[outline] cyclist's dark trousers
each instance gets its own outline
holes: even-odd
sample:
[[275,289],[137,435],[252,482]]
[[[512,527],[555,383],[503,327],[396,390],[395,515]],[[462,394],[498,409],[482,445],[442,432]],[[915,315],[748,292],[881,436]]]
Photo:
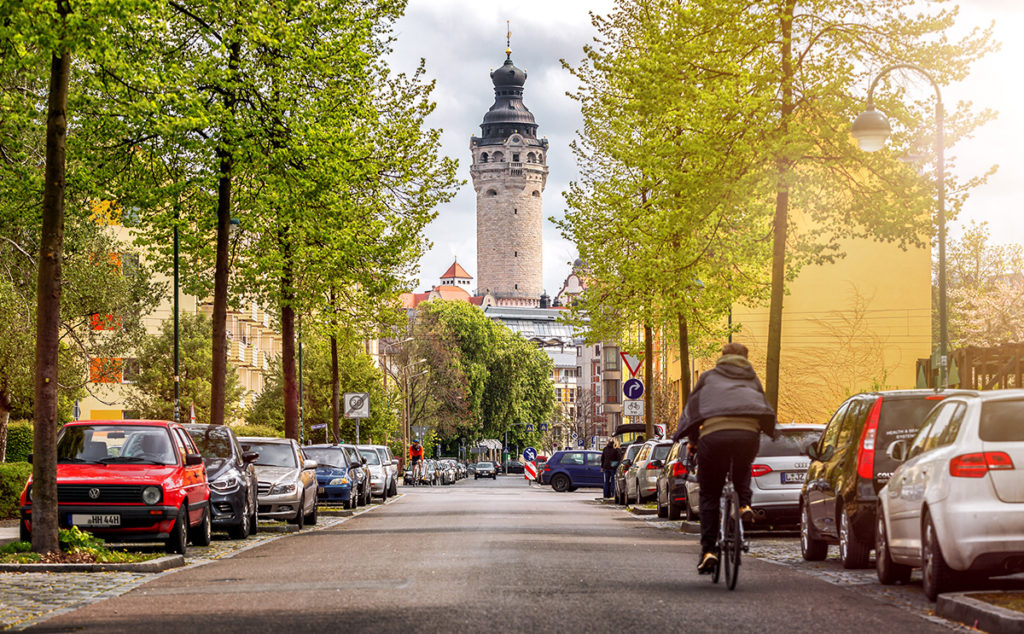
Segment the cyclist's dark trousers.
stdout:
[[759,449],[759,436],[756,432],[733,430],[721,430],[702,437],[698,440],[697,459],[697,475],[699,487],[699,500],[702,553],[713,551],[717,541],[720,519],[720,498],[731,457],[732,463],[732,479],[741,506],[750,504],[752,496],[750,487],[752,463]]

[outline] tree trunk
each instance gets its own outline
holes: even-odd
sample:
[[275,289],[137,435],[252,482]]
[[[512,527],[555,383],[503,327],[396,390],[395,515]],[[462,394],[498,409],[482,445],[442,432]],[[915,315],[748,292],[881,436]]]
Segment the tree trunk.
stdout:
[[10,415],[10,407],[5,397],[0,393],[0,463],[6,462],[6,456],[7,434]]
[[298,426],[299,410],[296,371],[296,352],[293,277],[290,250],[284,230],[280,235],[280,243],[284,259],[281,282],[282,361],[285,425],[285,437],[299,440]]
[[680,400],[680,415],[684,411],[686,403],[691,390],[691,375],[688,345],[688,324],[681,312],[677,317],[679,348],[679,355],[681,371]]
[[335,443],[340,442],[340,386],[337,339],[336,335],[332,334],[330,338],[331,350],[332,374],[332,429]]
[[[70,69],[70,52],[52,56],[47,119],[45,177],[42,210],[42,231],[38,264],[37,295],[37,318],[34,409],[32,545],[34,551],[40,553],[59,552],[56,465],[56,439],[58,427],[58,362],[63,240],[64,224],[67,106]],[[58,9],[64,17],[69,10],[66,4],[58,2]]]
[[[785,262],[788,227],[789,188],[788,179],[791,169],[791,160],[787,157],[781,156],[776,159],[777,174],[776,207],[773,225],[773,244],[771,293],[767,349],[765,386],[767,399],[772,408],[778,411],[783,306],[786,267]],[[788,123],[794,109],[793,98],[792,22],[795,9],[795,0],[787,0],[781,15],[781,37],[782,92],[780,127],[783,138],[788,134]]]
[[654,376],[653,375],[653,336],[651,326],[645,323],[644,328],[645,350],[645,378],[646,390],[644,391],[645,419],[645,426],[646,438],[650,439],[654,438],[654,422],[653,399]]
[[[218,183],[217,234],[213,313],[212,318],[212,362],[210,423],[214,425],[225,424],[226,374],[228,370],[227,355],[226,320],[229,273],[229,245],[231,221],[233,156],[228,148],[229,142],[223,138],[217,154],[220,162],[220,174]],[[237,70],[241,47],[236,43],[231,45],[228,64],[230,69]],[[235,105],[234,93],[228,92],[224,97],[224,105],[227,112],[233,112]]]

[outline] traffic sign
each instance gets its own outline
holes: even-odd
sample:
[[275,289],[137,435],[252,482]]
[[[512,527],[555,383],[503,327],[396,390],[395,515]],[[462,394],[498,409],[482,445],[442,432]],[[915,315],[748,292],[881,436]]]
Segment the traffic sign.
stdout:
[[665,437],[666,433],[666,427],[663,423],[654,425],[655,435],[659,437]]
[[412,425],[411,429],[413,433],[416,438],[423,438],[428,430],[429,430],[429,426],[423,425]]
[[571,431],[570,437],[574,440],[575,440],[579,437],[578,436],[577,432],[573,431],[572,433]]
[[539,426],[539,431],[544,432],[548,431],[548,424],[546,423],[540,423]]
[[528,423],[525,427],[526,432],[533,432],[534,430],[534,426],[532,423]]
[[370,415],[370,402],[368,393],[344,393],[344,416],[347,418],[368,418]]
[[528,480],[535,480],[537,476],[537,472],[535,464],[531,461],[524,462],[524,478]]
[[623,383],[623,392],[627,399],[638,399],[642,397],[644,393],[644,386],[642,380],[635,378],[631,378]]
[[534,461],[537,456],[537,450],[532,447],[526,447],[523,452],[523,456],[526,461]]
[[321,424],[315,424],[310,426],[310,430],[315,430],[326,429],[327,425],[328,424],[325,423]]
[[620,352],[620,356],[629,371],[631,377],[635,377],[640,370],[642,357],[638,358],[627,354],[624,352]]
[[623,414],[627,416],[644,416],[644,400],[627,400],[623,402]]
[[577,445],[579,448],[583,448],[585,446],[585,442],[583,438],[579,438],[577,441]]

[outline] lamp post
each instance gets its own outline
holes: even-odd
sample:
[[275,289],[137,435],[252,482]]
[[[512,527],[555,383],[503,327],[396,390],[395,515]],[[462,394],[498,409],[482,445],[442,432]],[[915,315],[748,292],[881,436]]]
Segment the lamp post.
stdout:
[[853,123],[852,132],[862,150],[873,152],[883,148],[891,130],[888,119],[873,107],[873,93],[879,80],[893,70],[902,69],[913,70],[925,77],[932,85],[936,94],[935,116],[936,120],[937,190],[937,214],[939,261],[938,266],[939,322],[939,379],[936,386],[937,390],[946,388],[947,351],[948,341],[947,299],[945,205],[944,184],[944,113],[940,89],[933,77],[921,67],[908,63],[899,63],[884,67],[876,76],[869,87],[866,109]]

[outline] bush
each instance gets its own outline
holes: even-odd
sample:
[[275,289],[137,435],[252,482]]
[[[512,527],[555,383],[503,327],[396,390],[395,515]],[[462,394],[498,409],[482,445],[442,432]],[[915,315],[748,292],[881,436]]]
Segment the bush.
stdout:
[[284,437],[283,431],[269,425],[242,425],[240,426],[232,426],[231,428],[237,436],[249,436],[279,438]]
[[31,422],[26,420],[18,420],[8,422],[6,453],[6,462],[27,462],[29,453],[32,453],[33,443],[33,427]]
[[20,508],[19,503],[19,497],[32,471],[32,465],[26,462],[10,462],[0,464],[0,519],[6,519],[18,517]]

